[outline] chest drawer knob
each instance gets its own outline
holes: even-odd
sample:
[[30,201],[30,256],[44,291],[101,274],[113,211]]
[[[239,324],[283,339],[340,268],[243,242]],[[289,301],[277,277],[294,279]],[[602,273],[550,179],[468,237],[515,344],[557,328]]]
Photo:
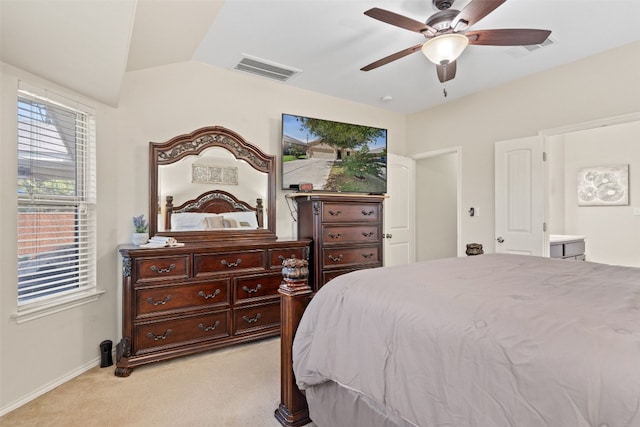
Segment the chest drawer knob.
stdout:
[[198,328],[206,332],[214,330],[219,326],[221,322],[218,320],[216,320],[213,325],[208,326],[204,326],[202,323],[198,324]]
[[221,293],[220,289],[216,289],[212,294],[205,294],[205,292],[204,291],[200,291],[199,290],[198,295],[204,298],[205,299],[210,299],[215,297]]
[[373,236],[375,234],[372,232],[362,232],[362,236],[368,238]]
[[343,259],[343,255],[342,254],[337,257],[331,256],[333,255],[328,255],[328,257],[331,261],[336,262],[338,262],[342,260]]
[[171,329],[167,329],[164,333],[160,335],[156,335],[152,333],[151,332],[147,333],[147,337],[153,339],[154,341],[163,340],[167,338],[167,336],[171,334],[172,332],[172,330]]
[[368,253],[370,254],[361,254],[363,258],[368,259],[372,258],[375,255],[372,253]]
[[172,295],[167,295],[166,297],[159,301],[155,300],[151,297],[147,298],[147,302],[155,306],[161,305],[165,305],[168,302],[172,300]]
[[246,285],[242,287],[243,288],[241,289],[250,294],[253,293],[258,292],[262,287],[262,285],[258,283],[256,287],[251,289],[246,286]]
[[164,268],[160,268],[155,265],[150,266],[150,270],[155,272],[159,274],[169,273],[170,272],[176,268],[176,264],[172,264],[168,266],[170,267]]
[[362,210],[361,213],[365,216],[370,216],[374,214],[375,212],[374,210],[370,210],[368,211]]
[[339,216],[342,212],[339,210],[336,211],[330,210],[328,211],[331,216]]
[[246,316],[242,316],[242,319],[246,322],[250,324],[253,323],[255,323],[262,317],[260,313],[257,313],[254,317],[250,318],[249,318]]
[[241,259],[239,258],[235,261],[237,262],[229,262],[225,260],[223,260],[222,259],[221,264],[228,267],[229,268],[238,267],[241,263]]
[[341,233],[333,234],[335,233],[328,233],[329,237],[334,238],[332,239],[337,239],[341,238]]

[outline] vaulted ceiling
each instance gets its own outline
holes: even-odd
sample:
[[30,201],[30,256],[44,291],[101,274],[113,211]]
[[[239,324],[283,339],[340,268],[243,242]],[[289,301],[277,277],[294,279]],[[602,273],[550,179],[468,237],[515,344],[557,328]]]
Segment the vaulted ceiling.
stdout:
[[[1,60],[110,105],[117,106],[125,72],[192,60],[231,70],[244,58],[297,71],[292,77],[281,83],[402,113],[415,112],[619,46],[640,40],[640,0],[509,0],[473,26],[474,30],[493,28],[536,28],[552,30],[551,44],[537,49],[517,47],[469,46],[459,58],[456,78],[444,84],[438,82],[434,65],[418,52],[368,72],[359,70],[365,65],[425,40],[422,35],[367,17],[363,12],[375,6],[422,22],[437,11],[430,0],[413,1],[367,0],[297,0],[230,0],[225,1],[185,0],[0,0],[0,48]],[[454,0],[452,8],[461,10],[470,0]]]

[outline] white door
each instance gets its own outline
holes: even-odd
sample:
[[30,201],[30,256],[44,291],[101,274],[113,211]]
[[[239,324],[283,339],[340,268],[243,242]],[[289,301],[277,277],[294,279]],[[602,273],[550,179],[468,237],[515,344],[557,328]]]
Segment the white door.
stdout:
[[383,233],[384,241],[384,265],[387,266],[411,263],[415,261],[415,172],[414,161],[409,158],[392,154],[388,154],[387,172],[388,176],[387,187],[387,198],[384,203],[384,228]]
[[544,224],[545,220],[544,164],[543,159],[544,154],[542,137],[535,137],[497,142],[495,146],[495,252],[544,256],[546,252],[544,248],[545,236]]

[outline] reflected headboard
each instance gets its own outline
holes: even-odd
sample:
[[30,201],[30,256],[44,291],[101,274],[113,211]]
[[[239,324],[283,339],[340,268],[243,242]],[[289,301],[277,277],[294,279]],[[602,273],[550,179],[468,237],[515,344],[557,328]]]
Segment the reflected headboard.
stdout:
[[178,231],[175,227],[175,222],[176,214],[187,214],[191,213],[208,214],[216,214],[224,216],[225,213],[242,212],[251,212],[255,217],[255,222],[247,226],[252,229],[262,229],[264,226],[264,208],[262,199],[258,198],[255,207],[246,202],[240,200],[231,194],[221,190],[213,190],[201,194],[196,198],[188,201],[176,207],[173,206],[173,196],[167,196],[166,199],[164,221],[165,231]]

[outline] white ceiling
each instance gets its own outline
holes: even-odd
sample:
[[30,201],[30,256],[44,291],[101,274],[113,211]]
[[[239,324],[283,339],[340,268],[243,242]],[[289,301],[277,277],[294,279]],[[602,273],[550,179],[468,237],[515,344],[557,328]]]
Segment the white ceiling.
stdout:
[[[436,11],[430,0],[277,0],[137,0],[0,0],[0,52],[2,61],[11,64],[113,106],[118,104],[120,88],[125,72],[190,60],[199,61],[230,70],[245,55],[301,70],[285,84],[403,113],[411,113],[640,39],[640,0],[509,0],[471,28],[537,28],[551,30],[552,45],[529,53],[525,48],[469,46],[459,59],[456,78],[443,85],[438,81],[434,65],[418,52],[369,72],[359,71],[364,65],[421,42],[421,35],[366,17],[363,12],[373,7],[380,7],[423,22]],[[461,9],[470,0],[456,0],[452,8]],[[384,96],[392,97],[391,101],[381,101]]]

